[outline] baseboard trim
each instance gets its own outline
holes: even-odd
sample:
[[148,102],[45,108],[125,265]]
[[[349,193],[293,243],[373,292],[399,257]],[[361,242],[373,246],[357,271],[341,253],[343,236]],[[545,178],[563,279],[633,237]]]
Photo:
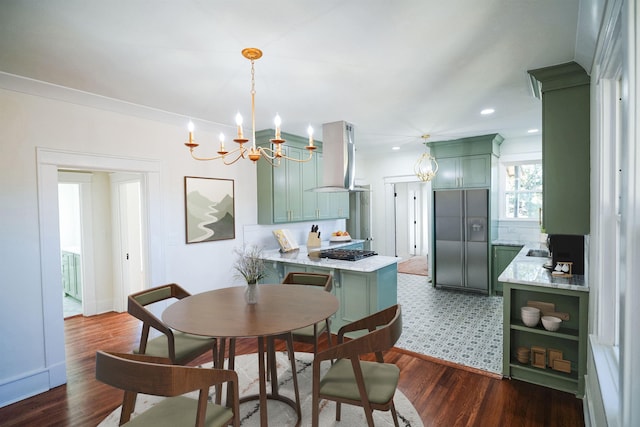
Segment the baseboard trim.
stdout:
[[19,378],[11,379],[0,385],[0,407],[4,407],[19,401],[50,390],[49,383],[50,377],[49,370],[44,369],[37,371],[31,372]]

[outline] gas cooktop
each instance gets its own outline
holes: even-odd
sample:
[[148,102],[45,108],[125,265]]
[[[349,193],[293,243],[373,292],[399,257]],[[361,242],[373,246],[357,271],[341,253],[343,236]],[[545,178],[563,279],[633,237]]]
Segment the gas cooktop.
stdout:
[[318,258],[327,258],[339,260],[354,261],[360,260],[364,258],[372,256],[377,255],[377,253],[373,251],[360,250],[352,249],[341,249],[337,248],[335,249],[329,249],[317,251],[312,252],[308,254],[309,257]]

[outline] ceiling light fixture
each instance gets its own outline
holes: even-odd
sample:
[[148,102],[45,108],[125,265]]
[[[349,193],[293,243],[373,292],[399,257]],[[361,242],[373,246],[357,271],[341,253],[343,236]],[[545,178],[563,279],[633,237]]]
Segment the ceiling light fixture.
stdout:
[[[229,165],[233,164],[239,160],[247,158],[255,163],[262,157],[273,166],[279,166],[282,159],[300,162],[306,162],[312,159],[313,153],[316,148],[313,141],[313,129],[310,125],[307,130],[309,137],[309,144],[305,148],[309,154],[307,158],[302,159],[292,158],[285,155],[282,150],[282,146],[286,141],[282,139],[280,130],[281,118],[277,113],[274,121],[275,127],[275,132],[274,139],[270,140],[274,148],[261,147],[256,145],[255,130],[255,77],[254,62],[258,59],[262,57],[262,50],[255,48],[246,48],[242,50],[242,55],[251,61],[251,115],[252,137],[252,145],[249,149],[244,146],[249,140],[244,137],[242,124],[243,120],[239,112],[236,116],[237,136],[234,140],[238,145],[234,150],[227,151],[224,144],[225,137],[223,133],[220,133],[219,140],[220,144],[217,156],[209,157],[199,157],[194,154],[194,149],[200,145],[194,141],[194,127],[193,122],[189,121],[189,140],[185,144],[189,149],[191,156],[196,160],[205,161],[221,159],[225,165]],[[231,159],[228,158],[231,156],[236,156]]]
[[491,108],[487,108],[480,111],[481,115],[489,115],[494,113],[495,111],[495,109]]
[[[420,157],[416,163],[414,167],[414,171],[416,175],[420,180],[424,182],[428,182],[435,178],[436,174],[438,170],[438,164],[435,158],[429,153],[425,151]],[[426,141],[431,135],[425,134],[421,136],[426,150]]]

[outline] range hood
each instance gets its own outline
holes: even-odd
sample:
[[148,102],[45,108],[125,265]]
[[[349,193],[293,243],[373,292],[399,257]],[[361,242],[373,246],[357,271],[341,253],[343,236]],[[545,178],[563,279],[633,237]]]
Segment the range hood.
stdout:
[[346,121],[339,121],[330,123],[323,124],[323,132],[322,136],[323,150],[323,185],[309,190],[316,192],[333,192],[366,191],[355,186],[355,159],[354,126]]

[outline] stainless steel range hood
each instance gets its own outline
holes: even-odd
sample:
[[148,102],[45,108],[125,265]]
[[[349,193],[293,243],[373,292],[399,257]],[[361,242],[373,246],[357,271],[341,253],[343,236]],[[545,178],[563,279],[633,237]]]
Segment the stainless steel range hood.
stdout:
[[322,137],[323,149],[323,185],[309,190],[316,192],[333,192],[366,191],[355,186],[355,159],[354,126],[348,122],[342,121],[323,124],[323,133]]

